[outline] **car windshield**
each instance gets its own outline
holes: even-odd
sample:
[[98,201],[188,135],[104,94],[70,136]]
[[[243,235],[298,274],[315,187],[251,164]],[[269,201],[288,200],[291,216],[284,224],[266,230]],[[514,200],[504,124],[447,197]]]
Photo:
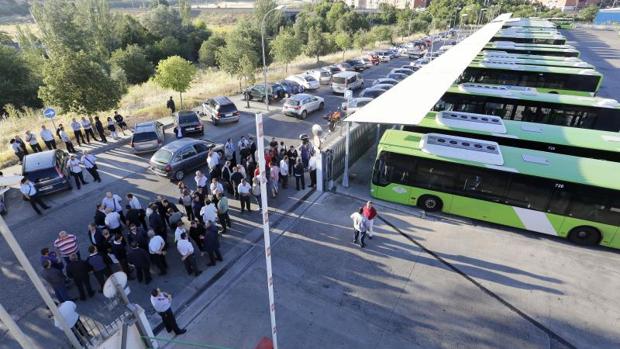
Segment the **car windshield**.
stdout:
[[237,110],[234,104],[221,104],[223,105],[219,105],[217,111],[223,113],[228,113],[233,112]]
[[304,79],[308,82],[313,82],[317,80],[315,79],[311,76],[310,75],[306,75],[305,77],[304,75]]
[[151,131],[152,132],[144,132],[134,133],[133,136],[132,141],[135,142],[141,142],[152,141],[157,139],[157,135],[156,133]]
[[179,114],[179,122],[182,123],[188,123],[197,122],[198,120],[198,119],[195,113],[182,113],[184,114]]
[[338,84],[342,84],[346,83],[346,78],[337,76],[336,76],[332,79],[333,82]]
[[163,163],[165,164],[169,163],[173,155],[173,153],[168,150],[164,149],[160,149],[152,156],[152,160],[159,163]]
[[329,72],[323,71],[320,73],[321,77],[329,77],[331,74]]
[[32,173],[32,172],[50,168],[54,166],[54,158],[53,154],[49,154],[45,153],[46,154],[35,154],[25,157],[23,167],[25,172]]
[[365,100],[360,100],[356,101],[355,105],[358,107],[362,107],[369,103],[371,101]]
[[300,101],[295,99],[289,99],[286,101],[286,105],[296,106],[300,105]]

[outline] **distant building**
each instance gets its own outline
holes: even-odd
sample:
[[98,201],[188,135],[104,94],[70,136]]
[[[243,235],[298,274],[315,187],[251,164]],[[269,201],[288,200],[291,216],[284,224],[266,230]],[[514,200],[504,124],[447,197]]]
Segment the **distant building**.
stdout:
[[620,7],[616,8],[605,9],[599,10],[593,22],[595,24],[601,25],[614,23],[616,24],[620,24]]
[[403,9],[408,7],[413,9],[414,8],[425,8],[430,4],[430,0],[344,0],[348,5],[360,9],[377,9],[381,3],[386,3],[394,6],[397,8]]
[[563,11],[574,11],[590,5],[598,5],[600,2],[600,0],[535,0],[533,1],[538,2],[549,8],[555,9],[559,9]]

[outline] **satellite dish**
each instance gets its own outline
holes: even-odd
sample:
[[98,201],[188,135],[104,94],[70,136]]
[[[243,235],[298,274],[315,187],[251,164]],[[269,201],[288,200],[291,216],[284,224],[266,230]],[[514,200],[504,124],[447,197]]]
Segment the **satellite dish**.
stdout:
[[117,288],[115,282],[117,285],[125,290],[125,294],[128,295],[130,291],[129,287],[126,287],[127,283],[127,276],[124,272],[120,271],[111,275],[106,281],[103,288],[103,293],[105,297],[110,298],[114,298],[117,294]]

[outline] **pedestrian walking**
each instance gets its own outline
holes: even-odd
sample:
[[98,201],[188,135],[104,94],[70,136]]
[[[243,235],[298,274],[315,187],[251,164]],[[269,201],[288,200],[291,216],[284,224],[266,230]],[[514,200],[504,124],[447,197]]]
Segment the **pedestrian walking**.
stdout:
[[249,154],[250,156],[250,144],[247,139],[243,136],[242,136],[239,141],[237,145],[239,150],[240,156],[241,159],[245,159]]
[[283,155],[282,159],[280,160],[280,164],[279,168],[280,172],[279,174],[280,180],[282,184],[283,189],[286,189],[288,185],[289,167],[289,160],[287,155]]
[[68,161],[66,166],[69,170],[70,174],[74,177],[77,189],[80,190],[81,188],[81,184],[86,185],[89,183],[84,180],[81,164],[79,159],[78,161],[76,154],[71,154],[70,156],[70,160]]
[[52,132],[48,129],[47,129],[45,125],[42,125],[41,128],[40,134],[41,138],[44,142],[45,145],[48,150],[56,149],[56,142]]
[[23,153],[26,155],[28,155],[28,152],[25,141],[21,139],[22,138],[18,135],[17,134],[14,138],[17,143],[19,144],[22,149]]
[[295,165],[298,157],[298,153],[296,149],[291,145],[288,150],[286,154],[287,158],[288,156],[289,166],[289,170],[292,172]]
[[174,243],[176,244],[180,238],[180,237],[182,234],[187,232],[187,231],[182,221],[177,221],[175,226],[174,239]]
[[159,289],[153,289],[150,296],[151,303],[155,311],[159,314],[166,329],[169,333],[173,331],[176,335],[180,335],[186,333],[187,329],[182,329],[178,327],[174,314],[171,309],[172,300],[172,296],[170,294],[163,292]]
[[132,210],[136,210],[138,215],[139,223],[140,224],[136,223],[136,225],[142,225],[143,228],[146,232],[147,228],[146,217],[146,212],[139,200],[135,195],[131,193],[126,193],[126,197],[128,201],[128,205]]
[[208,182],[208,178],[202,173],[203,172],[199,170],[195,172],[194,182],[195,181],[197,188],[207,188]]
[[[81,320],[79,315],[76,311],[77,305],[72,301],[67,300],[58,305],[58,310],[60,315],[64,320],[78,340],[82,346],[86,347],[88,345],[88,341],[91,336]],[[58,320],[54,317],[54,326],[62,330],[63,329]]]
[[43,150],[42,149],[35,135],[30,131],[26,131],[25,134],[25,139],[28,143],[32,149],[33,153],[41,152]]
[[17,158],[18,158],[19,164],[21,164],[25,155],[23,149],[19,143],[18,143],[14,138],[10,140],[10,146],[14,153]]
[[166,104],[166,108],[171,110],[171,114],[174,114],[176,110],[175,102],[174,101],[172,96],[171,95]]
[[279,191],[279,181],[280,169],[279,167],[276,159],[273,159],[270,165],[270,183],[272,195],[273,198],[275,198]]
[[59,138],[62,140],[65,145],[67,152],[72,153],[76,153],[76,151],[72,142],[69,136],[64,129],[64,125],[60,125],[57,131]]
[[60,303],[70,300],[66,286],[65,281],[65,277],[61,270],[52,267],[51,261],[47,260],[43,262],[43,269],[41,273],[41,277],[45,280],[52,289],[57,300]]
[[210,186],[210,190],[212,197],[216,198],[218,194],[223,194],[224,192],[224,188],[223,186],[218,179],[219,178],[212,178]]
[[297,157],[296,163],[293,168],[293,174],[295,178],[296,188],[297,191],[299,191],[301,186],[301,190],[305,190],[305,173],[303,165],[301,158]]
[[229,227],[231,229],[231,221],[229,213],[229,205],[227,197],[222,193],[218,193],[217,196],[218,201],[217,206],[217,213],[218,219],[223,228],[222,233],[223,234],[227,233]]
[[185,213],[187,217],[190,221],[194,219],[195,218],[193,214],[192,203],[193,200],[190,192],[188,189],[184,189],[184,190],[179,198],[178,203],[184,207]]
[[101,182],[101,178],[98,172],[98,168],[96,162],[96,156],[91,153],[88,151],[84,151],[82,156],[80,160],[80,162],[89,173],[92,177],[95,182]]
[[103,124],[97,115],[94,117],[95,123],[95,128],[97,131],[101,140],[103,143],[107,143],[107,140],[105,136],[105,130]]
[[164,240],[161,236],[155,234],[155,233],[152,229],[147,232],[149,239],[149,252],[153,263],[159,270],[159,275],[166,275],[168,266],[166,260],[166,252],[165,250],[166,244]]
[[149,216],[148,220],[150,229],[152,230],[166,242],[167,240],[167,231],[165,223],[158,210],[158,206],[156,204],[152,204],[148,207],[153,211]]
[[103,288],[105,284],[106,279],[110,276],[109,269],[108,265],[102,253],[100,253],[95,245],[92,245],[88,247],[89,255],[86,261],[89,265],[93,272],[93,274],[99,285],[100,286],[99,291],[101,293],[103,292]]
[[133,241],[130,245],[130,249],[127,255],[127,259],[128,263],[132,265],[136,271],[137,280],[141,283],[144,279],[145,284],[149,284],[152,279],[150,271],[150,257],[148,252],[140,247],[137,241]]
[[[355,212],[350,216],[353,221],[354,235],[354,243],[357,244],[359,243],[361,248],[366,247],[365,240],[367,233],[367,229],[368,223],[367,219],[363,215],[363,209],[361,208],[356,212]],[[359,240],[360,234],[361,236],[361,240]]]
[[176,242],[178,251],[181,256],[181,259],[188,274],[189,275],[199,276],[202,272],[198,268],[194,252],[194,248],[192,244],[188,239],[188,234],[185,232],[180,235],[180,239]]
[[220,244],[219,239],[218,230],[214,222],[207,222],[206,225],[204,242],[205,246],[205,251],[207,252],[210,261],[206,266],[213,266],[216,264],[216,260],[221,261],[223,260],[222,256],[220,252]]
[[206,199],[205,204],[202,208],[200,214],[202,218],[204,223],[209,222],[216,222],[217,218],[217,208],[210,199]]
[[91,136],[94,142],[97,140],[94,133],[92,124],[91,123],[89,119],[85,117],[82,117],[80,123],[84,132],[84,134],[86,138],[86,141],[89,145]]
[[126,219],[125,218],[123,211],[122,198],[118,195],[111,192],[106,192],[106,196],[102,199],[101,204],[104,209],[110,208],[114,211],[118,213],[119,213],[122,222],[124,223]]
[[231,175],[231,183],[233,187],[234,193],[236,199],[239,199],[239,195],[238,188],[242,181],[243,180],[245,179],[243,175],[238,171],[238,167],[233,167],[233,171]]
[[[219,167],[220,161],[220,156],[219,152],[212,150],[208,152],[207,160],[207,164],[210,171],[210,173],[214,171]],[[210,176],[213,177],[220,177],[218,176]]]
[[35,186],[31,181],[25,177],[20,180],[20,191],[25,199],[30,203],[32,207],[38,215],[42,214],[37,205],[45,210],[51,208],[45,204],[40,198],[37,190]]
[[113,117],[116,124],[124,136],[125,134],[125,130],[129,129],[128,128],[126,122],[125,122],[123,117],[117,112],[119,111],[115,111]]
[[79,259],[80,255],[79,248],[77,238],[75,235],[67,233],[66,231],[60,231],[57,238],[53,244],[59,253],[61,258],[65,261],[67,265],[70,261],[70,256],[75,253]]
[[310,178],[310,188],[316,188],[316,170],[317,172],[316,156],[312,155],[309,160],[308,163],[308,170]]
[[237,191],[239,193],[239,197],[241,209],[241,213],[245,212],[244,211],[244,205],[247,210],[246,211],[251,212],[250,202],[251,188],[252,190],[251,185],[247,182],[245,178],[243,178],[238,186]]
[[363,210],[363,214],[364,216],[367,220],[368,225],[367,230],[369,239],[372,239],[374,235],[374,219],[377,215],[377,212],[372,202],[370,201],[369,201],[364,205]]
[[261,194],[261,192],[260,181],[258,177],[254,177],[252,181],[252,185],[251,190],[252,195],[256,201],[258,206],[259,206],[259,210],[262,209]]
[[95,226],[99,229],[103,229],[106,228],[105,221],[106,214],[105,209],[102,204],[97,204],[95,213],[94,218],[94,222]]
[[201,224],[204,223],[204,222],[200,213],[204,205],[204,201],[201,200],[199,194],[198,196],[196,193],[192,194],[192,214],[193,218],[199,220]]
[[116,125],[114,121],[111,117],[108,117],[107,120],[107,128],[110,133],[110,134],[113,139],[117,139],[119,138],[116,130]]
[[74,134],[74,138],[75,138],[78,144],[79,147],[83,143],[85,143],[84,136],[81,129],[81,125],[74,117],[70,125]]
[[80,300],[85,301],[87,297],[85,296],[88,291],[88,298],[93,297],[95,293],[92,288],[90,281],[90,277],[89,273],[90,269],[90,265],[86,262],[78,258],[77,254],[71,254],[69,263],[67,265],[67,276],[73,280],[78,289],[80,296]]
[[202,224],[197,220],[192,220],[190,223],[190,227],[188,235],[196,245],[201,252],[201,255],[203,255],[205,250],[204,244],[204,240],[206,232],[203,224]]

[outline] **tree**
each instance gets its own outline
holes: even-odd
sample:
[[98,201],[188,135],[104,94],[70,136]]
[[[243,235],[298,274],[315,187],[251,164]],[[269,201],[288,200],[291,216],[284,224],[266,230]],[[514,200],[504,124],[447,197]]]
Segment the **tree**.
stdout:
[[180,94],[181,109],[183,105],[182,94],[188,89],[197,71],[192,63],[178,56],[173,56],[159,62],[156,69],[156,73],[154,79],[155,82],[162,87],[172,89]]
[[593,21],[597,14],[599,9],[596,5],[589,5],[578,12],[577,16],[580,20],[588,22],[593,22]]
[[18,107],[27,106],[41,106],[41,102],[37,96],[37,92],[40,81],[37,75],[32,72],[23,56],[15,48],[0,45],[0,76],[3,76],[0,80],[0,109],[7,104],[11,104]]
[[216,58],[220,68],[232,76],[237,76],[239,79],[240,90],[242,79],[247,79],[249,70],[255,71],[260,64],[260,56],[256,51],[252,39],[246,35],[243,31],[238,28],[227,36],[226,41],[226,45],[217,51]]
[[178,2],[180,15],[182,22],[186,25],[190,25],[191,23],[191,1],[189,0],[179,0]]
[[366,31],[361,31],[357,33],[356,32],[353,43],[354,47],[360,49],[360,53],[374,42],[374,39],[370,33]]
[[336,26],[338,20],[350,11],[348,7],[343,1],[338,1],[333,3],[330,9],[327,13],[325,18],[327,26],[328,26],[329,30],[333,32],[337,29]]
[[[263,18],[265,18],[265,36],[271,36],[278,32],[278,28],[282,22],[282,15],[280,11],[274,10],[278,5],[275,0],[256,0],[254,4],[254,18],[255,26],[259,31],[262,30],[261,26]],[[267,17],[263,17],[270,11],[271,11]]]
[[175,9],[168,6],[158,5],[158,6],[150,10],[143,19],[143,24],[150,34],[159,39],[170,36],[180,39],[183,37],[183,33],[184,27],[179,12]]
[[81,52],[65,52],[53,56],[45,63],[43,83],[39,90],[39,97],[48,105],[58,106],[64,111],[69,111],[90,114],[111,109],[117,106],[123,93],[122,86],[108,75],[102,66],[86,53]]
[[207,40],[203,42],[199,50],[199,62],[204,65],[208,67],[215,67],[218,65],[216,57],[217,52],[220,48],[225,46],[226,42],[223,36],[217,34],[212,36]]
[[285,71],[288,72],[288,64],[300,54],[302,46],[300,41],[296,37],[290,30],[285,30],[280,33],[271,43],[271,51],[276,61],[285,62]]
[[132,44],[123,49],[118,49],[113,52],[110,59],[111,68],[120,68],[124,72],[127,82],[131,84],[135,84],[143,82],[149,79],[149,77],[154,73],[153,64],[149,61],[145,52],[139,45]]
[[326,54],[329,48],[329,44],[324,34],[316,27],[311,27],[308,32],[308,40],[304,50],[305,54],[311,57],[316,57],[318,63],[319,62],[320,56]]
[[124,48],[128,45],[135,44],[142,46],[146,46],[152,40],[146,28],[133,16],[125,14],[117,18],[117,19],[114,23],[113,31],[119,48]]
[[341,50],[342,50],[343,60],[344,60],[346,50],[352,47],[352,42],[351,38],[348,34],[343,32],[339,32],[334,35],[334,42],[337,47]]
[[376,41],[389,41],[391,44],[393,39],[392,37],[393,33],[391,28],[388,26],[375,26],[377,27],[373,27],[371,32]]
[[32,14],[36,22],[41,35],[42,40],[50,53],[67,50],[76,52],[82,50],[87,50],[89,47],[88,39],[86,31],[76,22],[77,14],[77,10],[73,3],[62,0],[50,0],[43,2],[33,2],[32,9]]

